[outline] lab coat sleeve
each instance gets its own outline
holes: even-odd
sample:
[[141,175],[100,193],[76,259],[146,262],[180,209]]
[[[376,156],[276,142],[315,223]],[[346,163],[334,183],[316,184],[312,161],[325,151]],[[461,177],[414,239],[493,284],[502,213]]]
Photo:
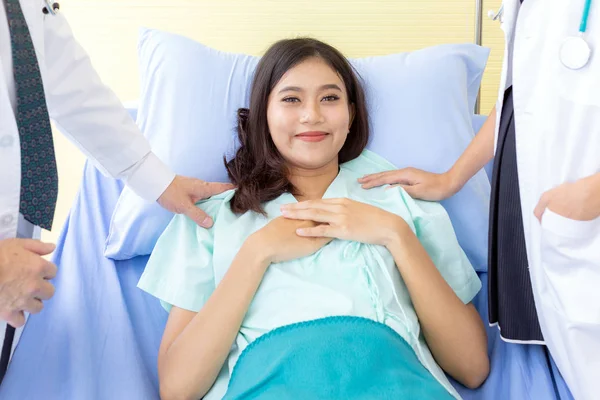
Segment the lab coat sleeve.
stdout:
[[46,16],[44,20],[44,56],[45,70],[44,83],[50,116],[60,131],[79,147],[101,172],[123,181],[137,194],[145,200],[156,201],[176,176],[151,150],[148,142],[143,136],[115,94],[103,84],[93,67],[87,54],[75,39],[65,17],[60,13],[55,16]]

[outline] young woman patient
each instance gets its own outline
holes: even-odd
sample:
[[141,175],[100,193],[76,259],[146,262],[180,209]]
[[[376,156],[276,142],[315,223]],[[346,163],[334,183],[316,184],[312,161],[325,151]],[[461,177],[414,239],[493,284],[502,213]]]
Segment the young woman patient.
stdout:
[[238,111],[240,149],[226,165],[230,178],[237,188],[197,204],[215,220],[212,228],[205,230],[181,214],[175,217],[158,241],[138,286],[158,298],[170,313],[157,358],[162,399],[443,399],[460,398],[445,374],[472,389],[484,382],[489,370],[485,329],[471,301],[482,285],[458,243],[447,214],[439,204],[412,200],[400,186],[363,190],[357,180],[367,174],[394,169],[393,165],[365,149],[370,134],[364,92],[349,62],[335,48],[313,39],[294,39],[277,42],[264,54],[255,72],[249,108]]

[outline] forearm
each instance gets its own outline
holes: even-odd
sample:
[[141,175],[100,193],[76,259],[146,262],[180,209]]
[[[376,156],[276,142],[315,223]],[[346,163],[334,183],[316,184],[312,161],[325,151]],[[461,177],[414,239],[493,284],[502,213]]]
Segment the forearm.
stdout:
[[487,342],[485,330],[481,319],[473,306],[464,304],[457,296],[441,275],[418,239],[406,225],[399,229],[398,237],[387,246],[409,291],[410,296],[418,316],[425,339],[437,362],[446,372],[465,385],[471,387],[476,387],[484,380],[488,373]]
[[202,398],[212,386],[228,356],[250,304],[262,280],[267,264],[259,254],[245,245],[237,255],[226,274],[207,302],[159,359],[159,369],[161,393],[172,393],[174,398],[193,399]]
[[594,210],[596,215],[600,215],[600,172],[587,178],[591,193],[592,205],[592,210]]
[[468,146],[463,153],[448,172],[452,180],[452,185],[457,191],[465,185],[467,181],[471,178],[487,164],[494,156],[495,129],[496,121],[496,107],[494,107],[479,131]]

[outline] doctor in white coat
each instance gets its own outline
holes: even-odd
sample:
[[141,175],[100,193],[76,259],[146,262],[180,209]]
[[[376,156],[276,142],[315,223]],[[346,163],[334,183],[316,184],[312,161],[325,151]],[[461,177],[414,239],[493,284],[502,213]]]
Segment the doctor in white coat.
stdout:
[[498,326],[502,338],[510,342],[546,345],[576,400],[592,400],[600,397],[600,0],[505,0],[502,24],[506,45],[498,102],[480,131],[451,169],[441,175],[410,168],[365,177],[359,181],[367,188],[388,184],[400,184],[414,197],[438,201],[453,195],[478,171],[494,158],[490,215],[489,284],[490,324]]
[[58,186],[49,118],[106,174],[122,180],[137,194],[148,201],[156,201],[171,212],[184,213],[204,227],[209,227],[213,222],[193,204],[197,201],[228,189],[230,185],[205,182],[176,175],[153,154],[149,145],[115,95],[101,82],[85,52],[76,41],[66,21],[53,3],[40,0],[0,0],[0,346],[3,350],[0,359],[0,377],[18,341],[20,331],[6,326],[19,327],[24,326],[27,313],[41,312],[43,301],[53,296],[54,289],[49,281],[56,273],[56,267],[41,257],[53,251],[54,245],[39,242],[40,227],[51,229]]

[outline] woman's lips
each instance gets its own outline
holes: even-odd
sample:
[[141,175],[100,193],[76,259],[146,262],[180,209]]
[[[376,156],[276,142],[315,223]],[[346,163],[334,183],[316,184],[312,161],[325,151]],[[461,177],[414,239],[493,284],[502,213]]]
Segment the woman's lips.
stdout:
[[319,131],[313,131],[309,132],[304,132],[300,134],[296,135],[296,138],[303,141],[310,142],[318,142],[324,140],[328,135],[328,133]]

